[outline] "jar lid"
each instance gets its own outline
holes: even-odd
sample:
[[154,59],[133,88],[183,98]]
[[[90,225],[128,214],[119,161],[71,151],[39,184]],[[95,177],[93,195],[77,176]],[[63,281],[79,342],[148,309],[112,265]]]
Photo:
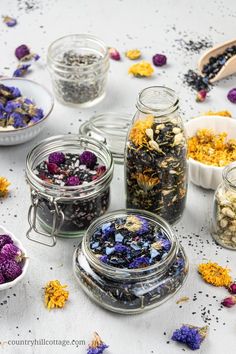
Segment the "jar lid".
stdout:
[[119,113],[111,112],[107,112],[92,117],[86,122],[80,126],[79,133],[87,137],[91,137],[104,143],[108,148],[111,152],[116,163],[123,163],[124,159],[124,152],[126,140],[128,129],[131,123],[132,116],[128,114]]

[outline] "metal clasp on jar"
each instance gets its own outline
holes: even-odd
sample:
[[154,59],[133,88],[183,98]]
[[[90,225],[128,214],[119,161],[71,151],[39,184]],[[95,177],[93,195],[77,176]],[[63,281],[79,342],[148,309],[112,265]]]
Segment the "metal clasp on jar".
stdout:
[[[59,231],[62,224],[64,220],[64,215],[59,206],[58,207],[58,202],[60,198],[49,197],[49,196],[43,193],[38,192],[35,190],[31,190],[31,205],[28,212],[28,220],[30,227],[26,234],[27,238],[35,242],[51,247],[55,246],[56,242],[56,236],[58,236]],[[40,207],[40,203],[39,205],[40,198],[47,199],[52,207],[50,211],[53,215],[53,219],[51,232],[49,233],[44,232],[38,229],[36,224],[37,218],[37,212]],[[32,231],[39,235],[49,238],[53,241],[51,243],[47,242],[40,241],[36,239],[31,236]]]

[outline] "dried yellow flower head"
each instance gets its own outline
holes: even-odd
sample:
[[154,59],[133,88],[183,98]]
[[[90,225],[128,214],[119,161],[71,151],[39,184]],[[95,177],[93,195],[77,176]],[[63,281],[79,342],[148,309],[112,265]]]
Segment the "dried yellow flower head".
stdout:
[[210,111],[203,113],[203,115],[210,116],[214,116],[212,115],[227,117],[232,117],[231,113],[229,111],[225,110],[226,111],[221,111],[213,112],[215,111]]
[[221,266],[216,263],[209,262],[207,263],[203,263],[198,266],[198,270],[203,279],[208,283],[213,285],[216,286],[228,286],[232,283],[232,279],[229,273],[230,270]]
[[0,177],[0,198],[3,197],[5,197],[8,193],[8,187],[10,186],[10,182],[4,177]]
[[141,51],[137,49],[133,49],[135,50],[130,50],[125,53],[126,57],[132,60],[134,60],[140,58],[141,54]]
[[138,63],[131,66],[128,71],[129,74],[133,74],[136,77],[148,77],[152,75],[154,71],[153,67],[152,66],[149,62],[145,61],[142,61]]
[[131,129],[129,136],[129,139],[137,146],[147,143],[147,137],[146,130],[152,127],[152,126],[154,122],[154,117],[150,115],[143,119],[139,119],[136,121]]
[[48,283],[45,288],[45,294],[44,298],[45,302],[45,305],[49,310],[55,308],[63,308],[69,296],[69,292],[64,289],[68,286],[66,285],[61,285],[61,283],[57,280],[53,280]]

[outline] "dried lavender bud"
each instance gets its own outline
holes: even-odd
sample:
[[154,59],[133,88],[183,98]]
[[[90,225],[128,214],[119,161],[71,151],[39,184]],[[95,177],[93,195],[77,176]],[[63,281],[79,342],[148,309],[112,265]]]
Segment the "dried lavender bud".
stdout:
[[236,88],[234,88],[230,90],[227,95],[228,100],[233,103],[236,103]]
[[23,258],[23,254],[22,252],[16,245],[12,244],[7,244],[2,247],[0,254],[4,256],[8,259],[13,259],[17,262],[21,262]]
[[80,156],[80,163],[83,165],[87,165],[85,166],[91,169],[94,168],[94,167],[97,162],[97,158],[95,154],[93,152],[89,151],[84,151]]
[[161,54],[155,54],[152,59],[154,65],[157,66],[161,66],[165,65],[167,61],[167,57],[165,55]]
[[1,266],[3,275],[4,276],[6,280],[11,281],[17,278],[22,272],[22,268],[19,263],[11,259],[7,259]]
[[15,49],[15,56],[16,56],[18,60],[20,60],[29,55],[30,53],[30,49],[24,44],[22,45],[21,45]]
[[9,235],[3,234],[4,235],[0,235],[0,251],[4,245],[9,244],[13,244],[13,241]]

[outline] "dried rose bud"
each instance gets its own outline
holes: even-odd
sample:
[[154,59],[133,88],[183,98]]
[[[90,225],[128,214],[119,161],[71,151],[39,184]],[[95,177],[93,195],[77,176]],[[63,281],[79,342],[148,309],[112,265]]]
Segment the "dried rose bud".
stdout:
[[222,305],[229,308],[233,307],[236,303],[236,298],[235,296],[231,296],[226,298],[221,302]]
[[234,283],[230,284],[230,286],[228,288],[229,292],[233,294],[236,294],[236,283]]
[[118,61],[121,59],[120,54],[117,50],[118,49],[113,48],[109,48],[109,55],[111,59]]
[[231,89],[228,93],[227,96],[227,98],[228,98],[230,102],[235,103],[236,103],[236,88]]
[[15,49],[15,54],[18,60],[20,60],[29,55],[30,53],[30,49],[24,44],[22,45],[21,45]]
[[154,65],[157,66],[161,66],[165,65],[167,61],[167,57],[165,55],[161,54],[155,54],[152,59]]
[[196,102],[204,102],[205,100],[207,95],[207,91],[205,90],[200,90],[197,94],[196,98]]
[[59,168],[57,164],[53,163],[47,163],[47,166],[49,173],[54,174],[58,173],[59,172]]

